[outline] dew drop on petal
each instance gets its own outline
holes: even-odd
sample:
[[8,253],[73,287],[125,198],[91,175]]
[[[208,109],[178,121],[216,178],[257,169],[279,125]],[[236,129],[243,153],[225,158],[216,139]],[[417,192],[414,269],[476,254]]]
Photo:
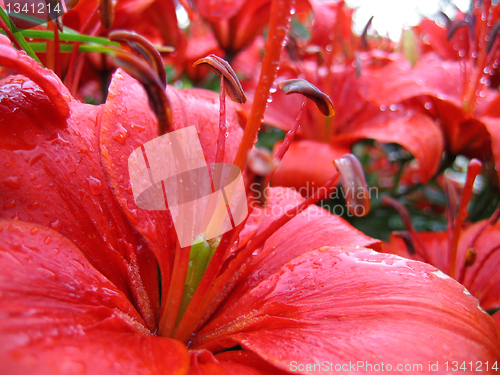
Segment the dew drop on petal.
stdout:
[[118,123],[117,125],[118,129],[113,133],[111,137],[122,145],[124,145],[126,140],[130,137],[130,134],[127,129],[125,129],[122,125]]
[[20,189],[21,185],[19,181],[17,176],[12,176],[8,177],[2,181],[5,185],[12,189],[16,190]]
[[95,195],[100,195],[102,192],[102,184],[100,180],[91,176],[87,179],[89,184],[89,188],[92,194]]
[[56,220],[51,222],[50,223],[50,227],[56,231],[58,232],[60,231],[62,227],[62,223],[58,220]]

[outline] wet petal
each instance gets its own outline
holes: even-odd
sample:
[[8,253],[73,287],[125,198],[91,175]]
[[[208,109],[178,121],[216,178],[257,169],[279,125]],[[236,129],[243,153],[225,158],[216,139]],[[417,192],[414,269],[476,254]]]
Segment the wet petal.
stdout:
[[224,305],[206,327],[199,332],[195,340],[195,347],[216,350],[240,344],[245,350],[253,352],[277,367],[290,371],[291,360],[300,363],[320,363],[324,361],[343,364],[359,360],[395,366],[399,363],[408,364],[419,363],[426,367],[429,362],[444,361],[451,356],[459,361],[482,360],[495,361],[500,354],[500,341],[491,317],[478,307],[477,300],[464,292],[463,286],[426,264],[384,254],[361,248],[344,247],[340,248],[324,248],[306,253],[284,265],[281,269],[258,284],[241,298],[237,304]]
[[[275,272],[283,265],[298,256],[314,249],[324,246],[336,246],[353,245],[378,248],[379,241],[369,237],[354,228],[343,219],[330,213],[324,209],[316,206],[311,206],[286,224],[270,237],[262,248],[254,253],[252,257],[239,273],[248,275],[245,278],[231,294],[228,300],[234,303],[254,285]],[[240,245],[244,243],[266,229],[271,223],[290,209],[297,206],[303,199],[298,193],[290,189],[279,188],[267,189],[267,204],[266,208],[259,207],[255,208],[249,218],[245,227],[240,236]],[[347,210],[347,206],[340,209]]]
[[[73,99],[64,91],[71,109],[71,116],[63,121],[53,116],[53,108],[45,94],[31,81],[21,76],[11,76],[2,81],[0,89],[2,96],[0,107],[0,159],[5,160],[0,165],[0,217],[36,223],[52,228],[73,241],[95,267],[108,278],[131,299],[147,321],[149,328],[154,329],[154,318],[150,302],[156,300],[158,293],[158,282],[154,279],[157,268],[151,251],[126,220],[115,200],[102,167],[100,156],[97,119],[101,114],[101,108],[81,103]],[[51,77],[55,84],[63,86],[57,78]],[[148,278],[141,279],[141,274]]]
[[[351,150],[347,147],[341,146],[337,148],[325,143],[309,140],[303,140],[292,142],[288,150],[276,170],[273,178],[271,182],[272,186],[285,186],[293,188],[300,192],[304,196],[309,196],[313,190],[323,186],[337,171],[333,164],[333,161],[340,158]],[[279,141],[274,148],[274,152],[277,151],[281,143]]]
[[418,161],[418,169],[421,182],[425,183],[432,177],[437,170],[444,146],[444,140],[441,130],[434,121],[416,108],[400,105],[382,112],[377,108],[367,109],[351,123],[342,128],[342,133],[332,138],[337,141],[352,144],[361,139],[369,138],[388,143],[397,143],[409,150]]
[[0,357],[3,372],[14,374],[40,373],[94,373],[105,374],[130,373],[142,373],[146,370],[180,374],[186,372],[189,362],[187,350],[182,344],[171,339],[154,337],[147,329],[139,314],[123,293],[93,267],[71,241],[52,230],[35,224],[0,219],[0,266],[3,270],[0,276],[0,336]]
[[240,350],[220,353],[215,355],[205,350],[191,351],[191,365],[189,374],[204,375],[229,375],[233,374],[250,375],[262,375],[266,374],[279,375],[286,374],[268,363],[261,358],[249,352]]
[[63,93],[67,93],[60,82],[50,70],[43,69],[23,52],[19,52],[11,47],[4,45],[0,45],[0,66],[6,67],[29,78],[41,88],[45,94],[50,100],[48,106],[52,106],[59,115],[64,119],[70,115],[70,109],[68,105],[66,97],[63,96]]
[[[463,284],[471,294],[478,299],[483,309],[487,310],[500,308],[500,296],[497,291],[500,287],[500,270],[498,266],[500,259],[500,224],[488,225],[473,244],[472,243],[479,230],[483,227],[484,221],[480,221],[463,230],[460,237],[456,265],[456,274],[459,275],[465,266],[467,252],[472,247],[476,254],[476,261],[465,270]],[[426,257],[428,263],[442,270],[448,270],[448,237],[446,232],[417,232],[418,238]],[[383,252],[396,254],[419,260],[423,259],[417,255],[412,257],[408,255],[406,248],[401,239],[391,236],[389,243],[383,245]]]
[[416,96],[429,95],[450,102],[461,108],[462,102],[459,96],[458,87],[460,87],[459,80],[460,75],[460,62],[441,60],[432,54],[422,56],[412,70],[406,62],[398,60],[394,61],[380,69],[372,70],[369,75],[362,75],[362,82],[367,99],[381,105],[388,105],[406,100]]
[[480,119],[485,126],[491,138],[491,148],[493,155],[493,159],[496,167],[497,175],[500,179],[500,118],[496,117],[485,116],[480,118]]

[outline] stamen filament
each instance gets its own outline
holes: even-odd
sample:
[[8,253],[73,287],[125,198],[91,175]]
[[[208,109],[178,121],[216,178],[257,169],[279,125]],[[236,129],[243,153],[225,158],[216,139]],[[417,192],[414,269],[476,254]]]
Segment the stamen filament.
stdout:
[[183,249],[177,244],[175,251],[175,255],[173,268],[165,306],[162,310],[162,315],[159,324],[159,335],[165,337],[171,337],[174,330],[178,315],[180,310],[184,292],[184,287],[189,266],[190,250],[186,248]]
[[22,50],[22,47],[20,43],[9,28],[2,18],[0,16],[0,28],[3,29],[9,38],[10,40],[18,50]]
[[[225,78],[221,75],[220,90],[220,100],[219,123],[219,130],[217,143],[217,147],[215,161],[217,163],[223,163],[225,150],[225,141],[227,132],[226,115],[225,92]],[[221,171],[220,167],[216,169]],[[220,175],[219,177],[218,182],[220,179]]]
[[411,222],[410,216],[408,212],[404,206],[400,202],[395,199],[391,197],[382,197],[382,202],[383,204],[396,210],[399,214],[405,228],[410,234],[411,238],[413,242],[413,248],[415,252],[422,257],[425,262],[428,262],[428,258],[425,251],[425,247],[420,240],[420,239]]
[[246,159],[249,151],[253,146],[256,141],[258,132],[261,126],[270,91],[277,73],[280,57],[284,42],[291,25],[291,11],[294,4],[294,0],[273,0],[271,7],[271,16],[270,23],[263,61],[259,81],[241,143],[238,149],[234,162],[243,171],[246,166]]
[[481,171],[482,163],[476,159],[472,159],[469,163],[466,177],[466,181],[460,201],[457,215],[453,223],[453,229],[452,236],[449,240],[449,252],[448,256],[449,258],[448,267],[449,265],[448,273],[451,277],[456,279],[457,274],[456,267],[456,259],[460,234],[464,222],[468,214],[468,207],[467,207],[472,195],[474,181]]

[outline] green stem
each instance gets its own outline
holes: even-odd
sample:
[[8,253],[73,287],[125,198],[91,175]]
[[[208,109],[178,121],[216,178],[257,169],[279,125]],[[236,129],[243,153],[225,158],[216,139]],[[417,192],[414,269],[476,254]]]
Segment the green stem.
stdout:
[[208,242],[205,240],[203,234],[200,234],[192,244],[190,252],[189,263],[181,305],[177,319],[177,324],[179,323],[201,280],[216,249],[220,241]]

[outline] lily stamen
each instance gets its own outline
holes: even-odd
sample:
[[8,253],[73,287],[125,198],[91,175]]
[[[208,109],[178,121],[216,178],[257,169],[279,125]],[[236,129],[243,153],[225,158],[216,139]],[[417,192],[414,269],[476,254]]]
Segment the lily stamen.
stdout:
[[412,240],[412,247],[410,251],[415,253],[421,256],[425,262],[429,261],[424,250],[424,246],[420,240],[418,234],[412,225],[409,213],[405,207],[401,203],[395,199],[391,197],[382,197],[382,202],[383,204],[396,210],[399,214],[403,224],[409,236],[405,236],[402,238],[406,238],[405,242]]
[[142,56],[146,61],[154,67],[160,80],[166,88],[167,80],[166,72],[162,58],[155,46],[148,40],[140,35],[132,32],[119,30],[109,33],[109,40],[119,42],[122,46],[127,45],[131,50],[136,52]]

